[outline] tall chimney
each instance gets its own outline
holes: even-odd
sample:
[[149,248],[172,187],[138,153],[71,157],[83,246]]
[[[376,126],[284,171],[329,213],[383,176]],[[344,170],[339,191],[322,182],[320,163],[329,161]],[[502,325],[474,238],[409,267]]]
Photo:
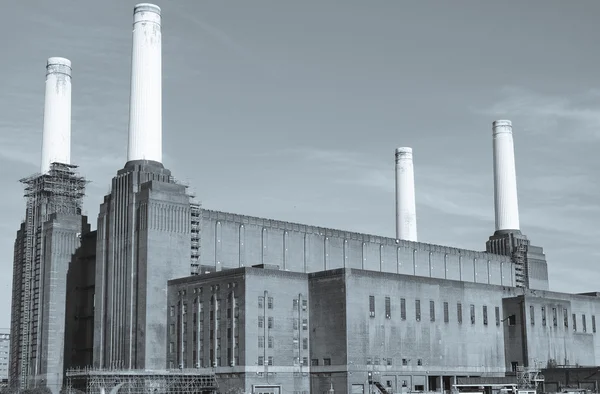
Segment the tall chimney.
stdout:
[[494,175],[495,225],[496,231],[520,231],[517,190],[512,124],[510,120],[495,120],[492,125],[493,131],[493,163]]
[[396,149],[395,154],[396,172],[395,170],[396,180],[396,239],[407,240],[417,242],[416,207],[412,148],[406,147],[401,147]]
[[49,171],[51,163],[58,162],[65,164],[70,164],[71,133],[71,63],[69,59],[58,57],[52,57],[47,60],[46,73],[44,120],[42,143],[41,172],[43,174]]
[[161,48],[161,11],[158,6],[146,3],[136,4],[134,11],[132,63],[130,102],[130,113],[127,161],[140,160],[147,160],[162,162],[162,84],[161,77],[162,71]]

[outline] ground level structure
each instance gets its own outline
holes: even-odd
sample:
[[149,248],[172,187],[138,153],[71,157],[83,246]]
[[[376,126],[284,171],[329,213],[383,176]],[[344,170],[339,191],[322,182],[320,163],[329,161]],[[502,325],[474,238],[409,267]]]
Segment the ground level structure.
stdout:
[[152,393],[169,394],[215,393],[218,387],[214,372],[208,369],[178,370],[117,370],[82,369],[66,371],[66,386],[67,392],[81,391],[90,394],[114,394],[120,392],[125,392],[132,394]]

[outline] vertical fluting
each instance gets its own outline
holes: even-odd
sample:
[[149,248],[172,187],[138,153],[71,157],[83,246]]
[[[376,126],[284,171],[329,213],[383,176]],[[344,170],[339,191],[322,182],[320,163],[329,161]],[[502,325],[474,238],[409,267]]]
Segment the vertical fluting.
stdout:
[[396,148],[395,155],[396,195],[396,239],[412,241],[417,242],[417,237],[416,206],[415,193],[413,159],[412,148],[404,147]]
[[161,78],[162,70],[161,47],[161,9],[156,5],[144,3],[136,5],[134,9],[132,63],[130,102],[130,116],[128,142],[128,161],[137,160],[149,160],[162,162],[162,83]]
[[59,57],[50,57],[47,62],[43,134],[42,141],[41,173],[48,173],[51,162],[58,162],[70,165],[71,131],[71,64],[70,60]]
[[496,231],[501,230],[520,230],[518,206],[516,173],[513,141],[512,124],[510,120],[497,120],[493,122],[493,155],[495,216],[495,225]]

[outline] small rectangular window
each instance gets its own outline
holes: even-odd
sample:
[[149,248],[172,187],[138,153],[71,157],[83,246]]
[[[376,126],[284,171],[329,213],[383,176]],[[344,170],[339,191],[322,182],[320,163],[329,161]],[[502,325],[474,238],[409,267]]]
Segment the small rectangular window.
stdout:
[[311,359],[311,366],[318,366],[319,364],[319,359],[314,358],[316,359]]
[[535,324],[535,307],[532,305],[530,305],[530,324],[533,325]]
[[415,313],[416,321],[420,321],[421,319],[421,315],[420,300],[416,299],[418,300],[415,300]]
[[268,328],[271,329],[273,328],[274,324],[274,322],[273,317],[268,317]]
[[298,299],[293,299],[293,310],[298,310]]
[[568,318],[568,310],[566,307],[564,310],[564,327],[567,328],[569,327]]
[[475,307],[472,303],[470,306],[470,316],[471,324],[474,325],[476,320],[475,309]]
[[558,325],[557,320],[557,308],[552,308],[553,322],[553,326],[556,327]]
[[268,309],[273,309],[273,297],[268,297]]
[[577,325],[576,314],[572,314],[572,319],[573,331],[577,331]]
[[488,325],[488,321],[487,306],[484,305],[483,308],[483,323],[484,325]]
[[274,365],[274,361],[273,356],[268,356],[268,365],[270,366]]
[[545,326],[546,326],[546,310],[544,306],[541,307],[542,321],[542,325]]
[[303,357],[302,360],[302,365],[307,366],[308,366],[308,357]]
[[457,303],[457,320],[459,324],[462,324],[463,313],[462,312],[462,305],[461,303]]
[[269,336],[268,339],[268,348],[273,348],[274,346],[274,338],[271,336]]
[[408,360],[405,358],[402,359],[402,364],[403,366],[407,366],[408,364]]
[[307,309],[307,301],[308,300],[304,299],[302,301],[302,309],[305,310]]
[[495,307],[495,316],[496,326],[500,326],[500,309],[499,307]]
[[308,348],[308,338],[303,338],[302,342],[303,346],[302,344],[304,350],[307,350]]
[[369,313],[370,317],[374,317],[375,315],[375,297],[371,295],[370,297],[369,295]]
[[386,363],[389,367],[390,366],[393,364],[393,359],[391,358],[387,358]]
[[391,318],[391,301],[390,297],[385,297],[385,310],[386,318],[389,319]]
[[308,320],[307,319],[303,319],[302,324],[302,330],[304,330],[304,331],[308,330],[308,322],[307,324]]
[[258,339],[258,347],[260,348],[264,348],[264,336],[259,336]]
[[170,316],[174,316],[175,314],[175,306],[170,306]]
[[258,308],[260,309],[264,308],[264,298],[263,296],[259,296],[258,299]]
[[406,320],[406,302],[405,298],[401,298],[400,302],[401,312],[401,320]]
[[433,322],[435,321],[435,303],[434,301],[430,301],[430,321]]
[[584,314],[582,314],[582,330],[583,332],[587,332],[586,315]]
[[323,365],[326,366],[330,366],[331,364],[331,359],[329,358],[324,358],[323,361]]
[[293,321],[293,328],[294,330],[298,330],[299,326],[299,320],[298,318],[294,318]]
[[258,356],[258,364],[259,366],[263,366],[264,364],[264,356]]
[[449,322],[449,306],[448,302],[444,302],[443,304],[444,322],[447,323]]
[[417,364],[418,366],[422,366],[422,359],[417,359]]
[[263,328],[264,326],[264,316],[258,316],[258,328]]
[[592,332],[595,333],[596,333],[596,322],[595,315],[592,315],[591,319],[592,323]]

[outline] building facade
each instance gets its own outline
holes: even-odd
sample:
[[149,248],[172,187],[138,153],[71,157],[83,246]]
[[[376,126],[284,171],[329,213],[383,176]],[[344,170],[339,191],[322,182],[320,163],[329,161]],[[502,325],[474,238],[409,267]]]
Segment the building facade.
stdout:
[[340,392],[363,393],[375,388],[368,385],[370,380],[393,392],[450,389],[457,379],[476,376],[501,377],[516,370],[516,366],[578,365],[600,365],[600,340],[596,332],[596,316],[600,307],[600,298],[595,295],[575,295],[527,290],[517,287],[476,283],[345,268],[306,274],[281,271],[277,266],[262,266],[233,269],[169,281],[168,349],[167,356],[169,367],[215,368],[220,384],[227,388],[233,387],[249,392],[324,392],[333,388]]

